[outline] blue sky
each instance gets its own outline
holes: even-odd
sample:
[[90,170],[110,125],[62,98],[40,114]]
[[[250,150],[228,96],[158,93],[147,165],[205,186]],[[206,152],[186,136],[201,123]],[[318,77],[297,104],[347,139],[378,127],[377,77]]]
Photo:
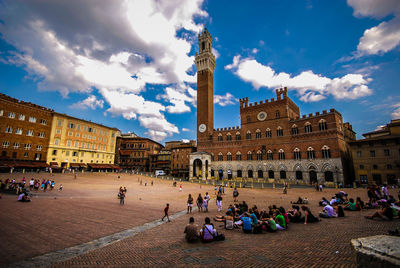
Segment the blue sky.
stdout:
[[196,83],[194,55],[197,50],[197,35],[205,26],[213,36],[217,64],[214,75],[215,111],[215,128],[240,125],[238,99],[248,97],[251,102],[272,98],[276,87],[285,86],[289,87],[289,95],[298,105],[302,113],[306,114],[333,108],[342,113],[344,120],[351,123],[359,136],[400,116],[400,0],[300,1],[279,0],[273,1],[206,1],[199,0],[155,1],[98,1],[94,6],[92,2],[60,1],[4,1],[0,2],[0,92],[21,99],[52,108],[59,112],[119,128],[123,132],[131,131],[161,142],[196,138]]

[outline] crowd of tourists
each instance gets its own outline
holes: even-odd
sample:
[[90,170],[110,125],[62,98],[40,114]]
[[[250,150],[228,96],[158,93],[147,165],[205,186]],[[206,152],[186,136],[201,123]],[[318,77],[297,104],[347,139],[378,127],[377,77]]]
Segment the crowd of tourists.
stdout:
[[[368,194],[369,200],[364,202],[360,197],[352,198],[348,198],[348,194],[343,191],[338,192],[328,201],[324,196],[318,204],[324,208],[315,215],[307,205],[309,203],[308,199],[299,197],[295,202],[291,202],[291,206],[288,210],[281,206],[271,205],[266,209],[261,209],[254,205],[250,207],[245,201],[238,202],[239,193],[236,188],[233,191],[234,204],[229,205],[224,215],[217,215],[212,219],[216,222],[223,222],[224,230],[232,230],[237,229],[241,230],[245,233],[259,234],[265,232],[274,232],[287,230],[289,225],[298,223],[305,224],[317,223],[323,218],[339,218],[345,216],[345,211],[360,211],[368,209],[378,209],[366,217],[367,219],[380,218],[384,220],[392,220],[399,217],[400,213],[400,202],[388,193],[387,187],[385,185],[381,188],[374,186],[368,187]],[[199,240],[206,242],[218,240],[223,240],[224,236],[218,233],[214,225],[209,217],[205,218],[203,226],[200,228],[195,224],[193,216],[184,230],[186,241],[191,242]],[[206,212],[210,201],[210,197],[207,192],[203,199],[200,193],[196,202],[199,212]],[[223,193],[221,187],[216,193],[216,204],[219,212],[222,211],[222,199]],[[193,197],[189,194],[187,202],[187,213],[192,213]]]

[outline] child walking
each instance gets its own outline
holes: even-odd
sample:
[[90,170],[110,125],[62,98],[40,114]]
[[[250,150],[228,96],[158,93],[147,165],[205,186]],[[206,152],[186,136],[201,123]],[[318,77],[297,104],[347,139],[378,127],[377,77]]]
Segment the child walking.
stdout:
[[168,215],[169,205],[167,202],[165,209],[164,207],[164,216],[162,217],[162,221],[164,221],[164,218],[167,217],[169,223],[170,222],[171,222]]

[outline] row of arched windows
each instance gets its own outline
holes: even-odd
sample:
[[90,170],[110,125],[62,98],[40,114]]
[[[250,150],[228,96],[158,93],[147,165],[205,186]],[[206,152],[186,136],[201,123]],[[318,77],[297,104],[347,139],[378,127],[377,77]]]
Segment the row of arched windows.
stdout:
[[[248,151],[246,155],[246,160],[274,160],[274,156],[279,160],[285,160],[286,158],[284,149],[280,149],[277,154],[277,156],[270,150],[266,151],[266,155],[264,158],[262,150],[258,150],[254,155],[252,151]],[[321,154],[322,158],[327,159],[331,158],[331,154],[329,146],[324,145],[321,149]],[[296,147],[293,151],[293,159],[297,160],[301,160],[303,155],[299,148]],[[307,159],[315,159],[316,155],[315,151],[312,147],[308,147],[306,153]],[[239,151],[237,151],[235,157],[235,161],[242,161],[242,153]],[[226,161],[233,161],[232,153],[228,152],[226,156]],[[224,157],[222,152],[219,151],[217,161],[224,161]],[[215,161],[214,156],[212,153],[212,161]]]
[[[246,171],[247,174],[243,174],[243,170],[237,170],[236,173],[236,177],[241,178],[245,176],[248,178],[253,178],[256,176],[255,175],[260,179],[264,178],[264,174],[263,170],[257,170],[257,175],[253,173],[255,172],[251,169]],[[333,182],[334,180],[333,172],[331,171],[325,171],[324,173],[324,177],[325,181],[329,182]],[[314,181],[314,183],[317,179],[317,175],[315,171],[309,171],[310,182]],[[296,170],[295,175],[296,180],[303,180],[303,172],[301,171],[297,171]],[[282,179],[287,179],[287,172],[284,170],[280,170],[279,173],[279,178]],[[268,178],[271,179],[275,179],[275,172],[272,170],[268,170]],[[223,172],[221,169],[218,173],[218,176],[223,177]],[[228,173],[228,179],[232,179],[232,172]],[[214,170],[211,170],[211,176],[214,176],[215,174]]]
[[[321,131],[328,130],[326,120],[322,119],[319,122],[319,130]],[[307,133],[311,133],[314,131],[310,122],[306,122],[304,125],[304,132]],[[298,135],[299,133],[299,129],[298,127],[295,123],[291,128],[291,134],[294,135]],[[276,136],[280,137],[284,135],[284,131],[283,131],[282,127],[278,126],[276,130]],[[267,138],[271,138],[272,136],[272,132],[270,128],[267,128],[265,132],[265,137]],[[257,129],[255,133],[255,138],[257,139],[261,139],[262,137],[262,133],[260,129]],[[252,134],[250,130],[249,129],[246,133],[246,139],[248,140],[252,139]],[[241,140],[241,136],[240,132],[236,132],[235,136],[235,140]],[[226,138],[227,141],[232,141],[232,135],[231,133],[227,133]],[[218,134],[218,141],[223,141],[223,136],[220,132],[220,134]]]

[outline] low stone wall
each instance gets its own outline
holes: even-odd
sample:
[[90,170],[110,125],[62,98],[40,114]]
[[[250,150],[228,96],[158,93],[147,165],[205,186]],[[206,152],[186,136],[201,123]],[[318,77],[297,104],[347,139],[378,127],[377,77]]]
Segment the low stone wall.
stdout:
[[355,254],[356,262],[358,267],[368,267],[375,268],[386,267],[384,268],[400,267],[400,237],[384,235],[378,235],[376,236],[367,237],[363,238],[353,239],[352,238],[351,243],[355,250]]

